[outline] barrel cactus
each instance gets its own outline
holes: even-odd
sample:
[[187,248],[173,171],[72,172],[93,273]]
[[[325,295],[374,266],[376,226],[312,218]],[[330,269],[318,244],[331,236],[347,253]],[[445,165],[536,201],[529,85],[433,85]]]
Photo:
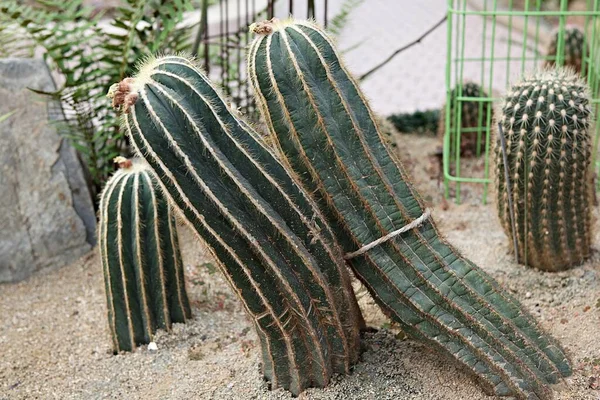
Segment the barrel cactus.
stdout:
[[564,62],[563,66],[572,68],[576,73],[582,73],[582,69],[583,59],[586,48],[585,36],[582,30],[576,26],[571,25],[564,28],[564,30],[557,29],[552,34],[552,38],[548,46],[547,55],[546,66],[550,67],[555,66],[558,53],[558,44],[561,31],[564,39],[563,55],[564,53]]
[[143,160],[118,158],[121,168],[110,178],[101,194],[98,230],[98,238],[107,299],[109,327],[112,339],[114,352],[131,351],[139,344],[150,343],[157,329],[170,330],[173,322],[182,323],[191,318],[191,311],[186,291],[183,268],[174,215],[155,178]]
[[501,112],[500,120],[506,144],[506,156],[509,173],[507,182],[500,142],[495,145],[495,162],[498,215],[508,236],[512,238],[513,234],[509,206],[509,188],[511,192],[519,261],[536,268],[551,271],[563,270],[580,263],[590,255],[593,182],[591,166],[591,138],[590,134],[591,110],[588,89],[580,77],[569,71],[557,70],[544,70],[524,79],[512,87],[506,96]]
[[[486,128],[488,125],[488,104],[484,101],[472,101],[458,98],[484,98],[488,97],[487,93],[478,84],[471,82],[466,82],[459,86],[458,85],[451,91],[449,104],[442,107],[438,124],[438,136],[442,142],[446,133],[446,116],[449,111],[452,134],[450,141],[450,147],[448,150],[452,156],[456,155],[458,146],[460,146],[460,155],[465,156],[478,156],[485,152],[486,140]],[[460,109],[460,115],[456,112]]]
[[270,20],[252,25],[256,38],[249,48],[248,73],[261,110],[280,153],[318,203],[330,223],[352,269],[384,310],[412,337],[451,356],[474,374],[486,389],[493,393],[531,399],[551,397],[548,385],[571,373],[569,361],[557,342],[545,333],[519,303],[506,292],[488,275],[450,246],[438,232],[430,214],[400,163],[385,145],[371,110],[362,92],[343,64],[331,38],[320,28],[311,22]]
[[110,92],[114,106],[123,110],[124,123],[136,152],[146,159],[175,206],[207,246],[253,321],[261,344],[263,373],[273,388],[282,387],[296,394],[311,386],[326,386],[333,373],[348,373],[359,356],[359,333],[362,319],[339,248],[334,245],[331,232],[315,205],[267,147],[259,135],[233,111],[192,61],[175,55],[147,61],[135,77],[119,82]]

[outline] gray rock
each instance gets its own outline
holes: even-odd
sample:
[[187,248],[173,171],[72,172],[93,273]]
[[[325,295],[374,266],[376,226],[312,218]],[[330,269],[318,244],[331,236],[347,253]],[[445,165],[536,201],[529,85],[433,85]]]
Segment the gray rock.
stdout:
[[0,124],[0,282],[9,282],[24,279],[34,272],[67,264],[89,251],[94,241],[95,215],[89,191],[85,181],[82,166],[74,149],[58,134],[56,125],[48,122],[61,118],[60,105],[32,92],[28,88],[46,91],[55,91],[55,86],[50,73],[44,61],[39,59],[0,59],[0,116],[12,112],[11,116]]

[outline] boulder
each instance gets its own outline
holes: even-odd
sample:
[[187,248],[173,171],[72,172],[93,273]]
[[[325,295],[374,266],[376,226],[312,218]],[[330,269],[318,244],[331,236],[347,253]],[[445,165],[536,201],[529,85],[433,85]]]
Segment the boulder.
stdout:
[[60,104],[30,90],[55,91],[56,87],[45,62],[40,59],[0,59],[0,117],[10,113],[9,117],[0,123],[0,282],[11,282],[25,279],[36,271],[63,266],[75,260],[90,250],[94,242],[95,224],[95,214],[91,197],[84,176],[83,169],[76,152],[59,134],[56,120],[62,118]]

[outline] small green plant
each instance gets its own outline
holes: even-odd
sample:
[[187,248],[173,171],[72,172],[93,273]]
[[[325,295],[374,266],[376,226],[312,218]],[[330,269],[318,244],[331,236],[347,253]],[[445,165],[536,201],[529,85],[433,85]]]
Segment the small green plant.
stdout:
[[80,153],[91,177],[95,196],[114,170],[112,159],[121,154],[129,154],[129,149],[115,112],[109,106],[105,94],[111,84],[131,74],[135,64],[148,55],[160,51],[180,51],[187,41],[188,32],[177,28],[177,24],[190,6],[190,0],[128,0],[115,10],[116,15],[108,22],[100,21],[101,14],[94,14],[94,10],[84,5],[82,0],[38,0],[32,6],[16,0],[2,0],[0,7],[0,56],[31,55],[35,48],[42,48],[51,68],[58,72],[62,81],[58,91],[54,93],[45,93],[59,100],[63,106],[65,120],[60,126],[60,131]]
[[563,51],[564,57],[564,62],[563,66],[572,68],[577,73],[585,73],[582,68],[584,53],[590,53],[585,49],[586,43],[584,33],[578,27],[573,25],[574,26],[568,26],[562,30],[562,35],[561,34],[561,30],[557,29],[552,34],[552,38],[548,46],[546,64],[545,62],[546,67],[552,67],[556,65],[559,39],[562,36],[564,43]]
[[463,156],[478,156],[485,152],[486,139],[485,135],[488,122],[488,104],[482,101],[476,100],[470,101],[463,98],[486,98],[487,94],[478,84],[471,82],[465,82],[460,87],[456,86],[451,92],[450,96],[449,107],[445,104],[441,109],[441,113],[438,126],[438,136],[442,142],[446,133],[446,116],[449,108],[450,116],[450,124],[451,130],[449,154],[455,156],[457,152],[457,147],[460,146],[460,154]]
[[261,343],[264,376],[274,388],[283,387],[297,394],[311,386],[323,387],[328,383],[333,373],[348,373],[359,355],[359,330],[362,320],[339,249],[333,245],[332,233],[308,196],[265,145],[262,138],[243,121],[193,63],[186,58],[169,56],[147,62],[134,78],[126,78],[110,92],[115,106],[123,111],[125,125],[136,152],[147,160],[181,214],[204,241],[252,319]]
[[108,181],[101,195],[98,228],[98,240],[103,269],[108,312],[108,317],[114,352],[134,350],[137,344],[150,343],[157,329],[170,330],[173,322],[184,322],[191,318],[191,311],[186,291],[183,264],[180,252],[175,217],[156,179],[143,160],[129,160],[119,157],[120,168]]
[[500,120],[506,146],[508,178],[505,173],[505,165],[500,142],[495,145],[495,167],[498,215],[507,235],[513,239],[513,225],[511,221],[510,198],[512,202],[518,257],[521,262],[536,268],[551,271],[563,270],[571,266],[580,264],[590,255],[592,196],[594,192],[591,165],[591,106],[588,87],[577,74],[564,70],[546,70],[525,78],[513,86],[507,94],[501,111]]
[[435,134],[437,130],[440,119],[440,109],[431,109],[433,110],[418,111],[411,113],[402,113],[390,115],[387,119],[394,125],[398,132],[405,133],[418,133]]
[[497,284],[494,279],[461,255],[443,239],[402,166],[384,144],[373,113],[360,89],[345,67],[331,39],[321,28],[310,22],[272,20],[252,25],[257,37],[249,48],[248,71],[260,108],[279,153],[300,178],[306,190],[317,198],[322,212],[328,219],[352,269],[386,313],[410,336],[452,357],[475,375],[485,388],[498,395],[510,395],[525,399],[548,399],[551,395],[548,386],[571,374],[570,363],[558,343],[541,329],[523,307]]

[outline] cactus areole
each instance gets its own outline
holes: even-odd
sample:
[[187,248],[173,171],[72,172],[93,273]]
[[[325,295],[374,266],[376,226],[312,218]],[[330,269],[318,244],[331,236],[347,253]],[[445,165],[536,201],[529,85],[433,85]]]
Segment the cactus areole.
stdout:
[[592,143],[590,134],[591,110],[588,89],[580,77],[567,70],[546,70],[535,74],[514,85],[509,91],[502,106],[500,120],[507,147],[508,181],[504,172],[504,162],[499,144],[495,145],[495,162],[498,215],[507,235],[512,238],[512,228],[509,215],[508,188],[510,184],[515,221],[519,261],[533,267],[550,271],[563,270],[582,263],[590,255],[591,235],[591,204],[593,192],[593,179],[590,164]]
[[344,251],[351,254],[397,230],[401,233],[348,260],[354,271],[383,309],[411,336],[454,358],[474,374],[486,389],[493,393],[531,399],[545,399],[551,396],[548,385],[571,373],[569,362],[557,342],[542,331],[531,316],[487,274],[462,256],[441,237],[426,209],[403,168],[385,146],[365,97],[342,63],[333,43],[326,33],[313,23],[293,20],[283,21],[272,20],[251,26],[257,35],[249,50],[248,71],[259,105],[279,153],[300,178],[308,192],[314,195]]
[[132,351],[137,345],[150,343],[157,328],[170,330],[172,322],[184,322],[192,316],[186,291],[183,268],[174,215],[155,178],[143,160],[118,157],[114,160],[121,168],[108,181],[101,195],[98,230],[99,246],[102,262],[107,300],[109,325],[114,351]]
[[134,78],[116,87],[112,94],[116,107],[123,107],[125,124],[135,149],[148,162],[175,206],[207,246],[253,321],[261,343],[263,373],[273,388],[283,387],[297,394],[311,386],[325,387],[333,373],[347,373],[358,358],[360,315],[340,249],[333,244],[332,234],[316,207],[253,130],[234,113],[192,61],[182,57],[168,56],[149,60]]

